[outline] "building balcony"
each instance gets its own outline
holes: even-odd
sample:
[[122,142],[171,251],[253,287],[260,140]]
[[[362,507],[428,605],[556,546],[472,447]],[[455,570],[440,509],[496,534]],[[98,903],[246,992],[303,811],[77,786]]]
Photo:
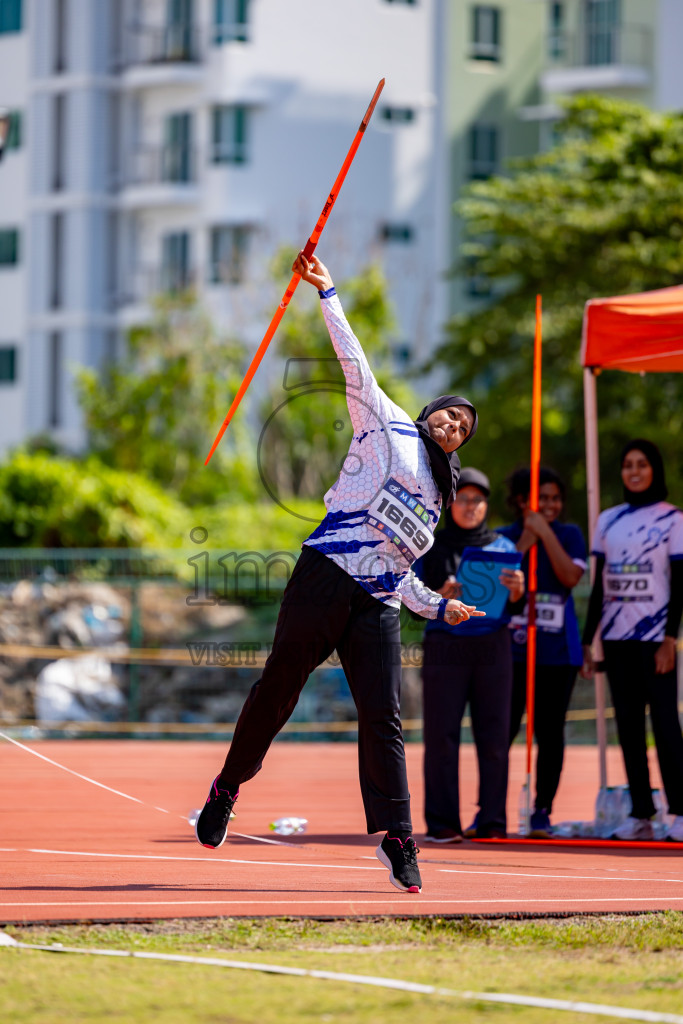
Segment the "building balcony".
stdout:
[[193,289],[197,282],[197,272],[187,265],[171,265],[140,268],[130,271],[113,297],[113,304],[121,313],[128,312],[134,317],[142,315],[150,306],[155,298],[164,295],[178,295]]
[[575,33],[558,33],[549,37],[547,43],[547,66],[541,76],[543,90],[550,93],[568,93],[615,88],[643,89],[651,85],[653,62],[653,41],[651,29],[643,25],[617,27],[585,27],[583,31]]
[[120,184],[120,197],[122,206],[126,208],[194,205],[199,201],[198,174],[198,152],[190,147],[177,145],[140,148],[129,155]]
[[199,29],[191,25],[167,25],[159,27],[149,27],[139,26],[130,28],[127,33],[122,63],[124,83],[131,88],[142,88],[171,83],[200,81],[203,75],[202,63],[204,59],[203,39]]

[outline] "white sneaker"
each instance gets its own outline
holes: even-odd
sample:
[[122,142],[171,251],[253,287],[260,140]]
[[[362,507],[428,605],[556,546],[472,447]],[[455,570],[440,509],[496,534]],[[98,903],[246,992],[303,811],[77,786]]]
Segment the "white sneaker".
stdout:
[[667,839],[678,842],[683,842],[683,816],[680,815],[675,817],[675,818],[667,833]]
[[654,831],[650,819],[638,819],[630,816],[613,832],[613,838],[636,841],[641,840],[654,840]]

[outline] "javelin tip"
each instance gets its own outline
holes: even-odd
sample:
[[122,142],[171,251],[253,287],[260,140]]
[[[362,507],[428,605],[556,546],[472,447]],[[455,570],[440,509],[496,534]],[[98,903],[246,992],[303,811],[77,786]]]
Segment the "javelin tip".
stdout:
[[382,78],[379,82],[376,88],[370,103],[363,118],[359,127],[359,131],[363,133],[366,129],[371,118],[380,95],[385,85],[385,78]]

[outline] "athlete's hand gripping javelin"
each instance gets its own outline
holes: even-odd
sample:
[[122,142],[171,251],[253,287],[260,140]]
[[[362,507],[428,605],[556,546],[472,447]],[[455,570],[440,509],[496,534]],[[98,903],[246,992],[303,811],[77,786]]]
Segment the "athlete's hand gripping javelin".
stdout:
[[311,284],[320,291],[326,291],[333,287],[333,282],[329,272],[323,263],[313,254],[309,261],[301,250],[292,265],[292,271],[301,276],[303,280]]
[[[320,291],[326,291],[333,287],[333,283],[330,273],[323,263],[314,254],[309,261],[301,250],[292,265],[292,271],[296,274],[300,275],[302,279]],[[452,597],[447,603],[444,615],[445,621],[450,625],[456,625],[473,617],[483,617],[487,613],[477,610],[475,606],[468,605]],[[446,443],[446,435],[440,430],[434,438],[440,444],[440,437]]]

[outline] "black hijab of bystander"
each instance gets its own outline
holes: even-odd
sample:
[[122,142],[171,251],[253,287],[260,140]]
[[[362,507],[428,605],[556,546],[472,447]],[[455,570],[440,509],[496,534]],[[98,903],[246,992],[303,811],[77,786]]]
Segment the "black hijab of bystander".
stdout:
[[[455,521],[451,513],[446,518],[443,529],[437,536],[459,557],[466,547],[475,547],[482,548],[493,542],[498,535],[490,528],[486,515],[478,526],[468,529],[459,526]],[[480,491],[483,498],[487,500],[490,494],[490,482],[484,473],[472,467],[463,469],[460,475],[459,490],[469,487],[475,488]]]
[[622,450],[619,463],[621,469],[626,455],[633,450],[641,451],[645,456],[650,464],[653,474],[652,482],[648,488],[641,492],[635,492],[623,487],[624,501],[633,506],[646,506],[666,499],[668,492],[666,484],[663,460],[658,447],[652,442],[641,438],[629,441]]
[[440,396],[424,407],[414,422],[419,434],[425,445],[429,456],[432,473],[441,493],[445,506],[449,507],[454,500],[460,473],[461,464],[456,451],[447,454],[430,436],[427,424],[427,418],[433,412],[453,406],[464,406],[472,410],[474,420],[472,428],[460,447],[461,448],[474,436],[478,427],[478,418],[476,410],[471,402],[460,396]]

